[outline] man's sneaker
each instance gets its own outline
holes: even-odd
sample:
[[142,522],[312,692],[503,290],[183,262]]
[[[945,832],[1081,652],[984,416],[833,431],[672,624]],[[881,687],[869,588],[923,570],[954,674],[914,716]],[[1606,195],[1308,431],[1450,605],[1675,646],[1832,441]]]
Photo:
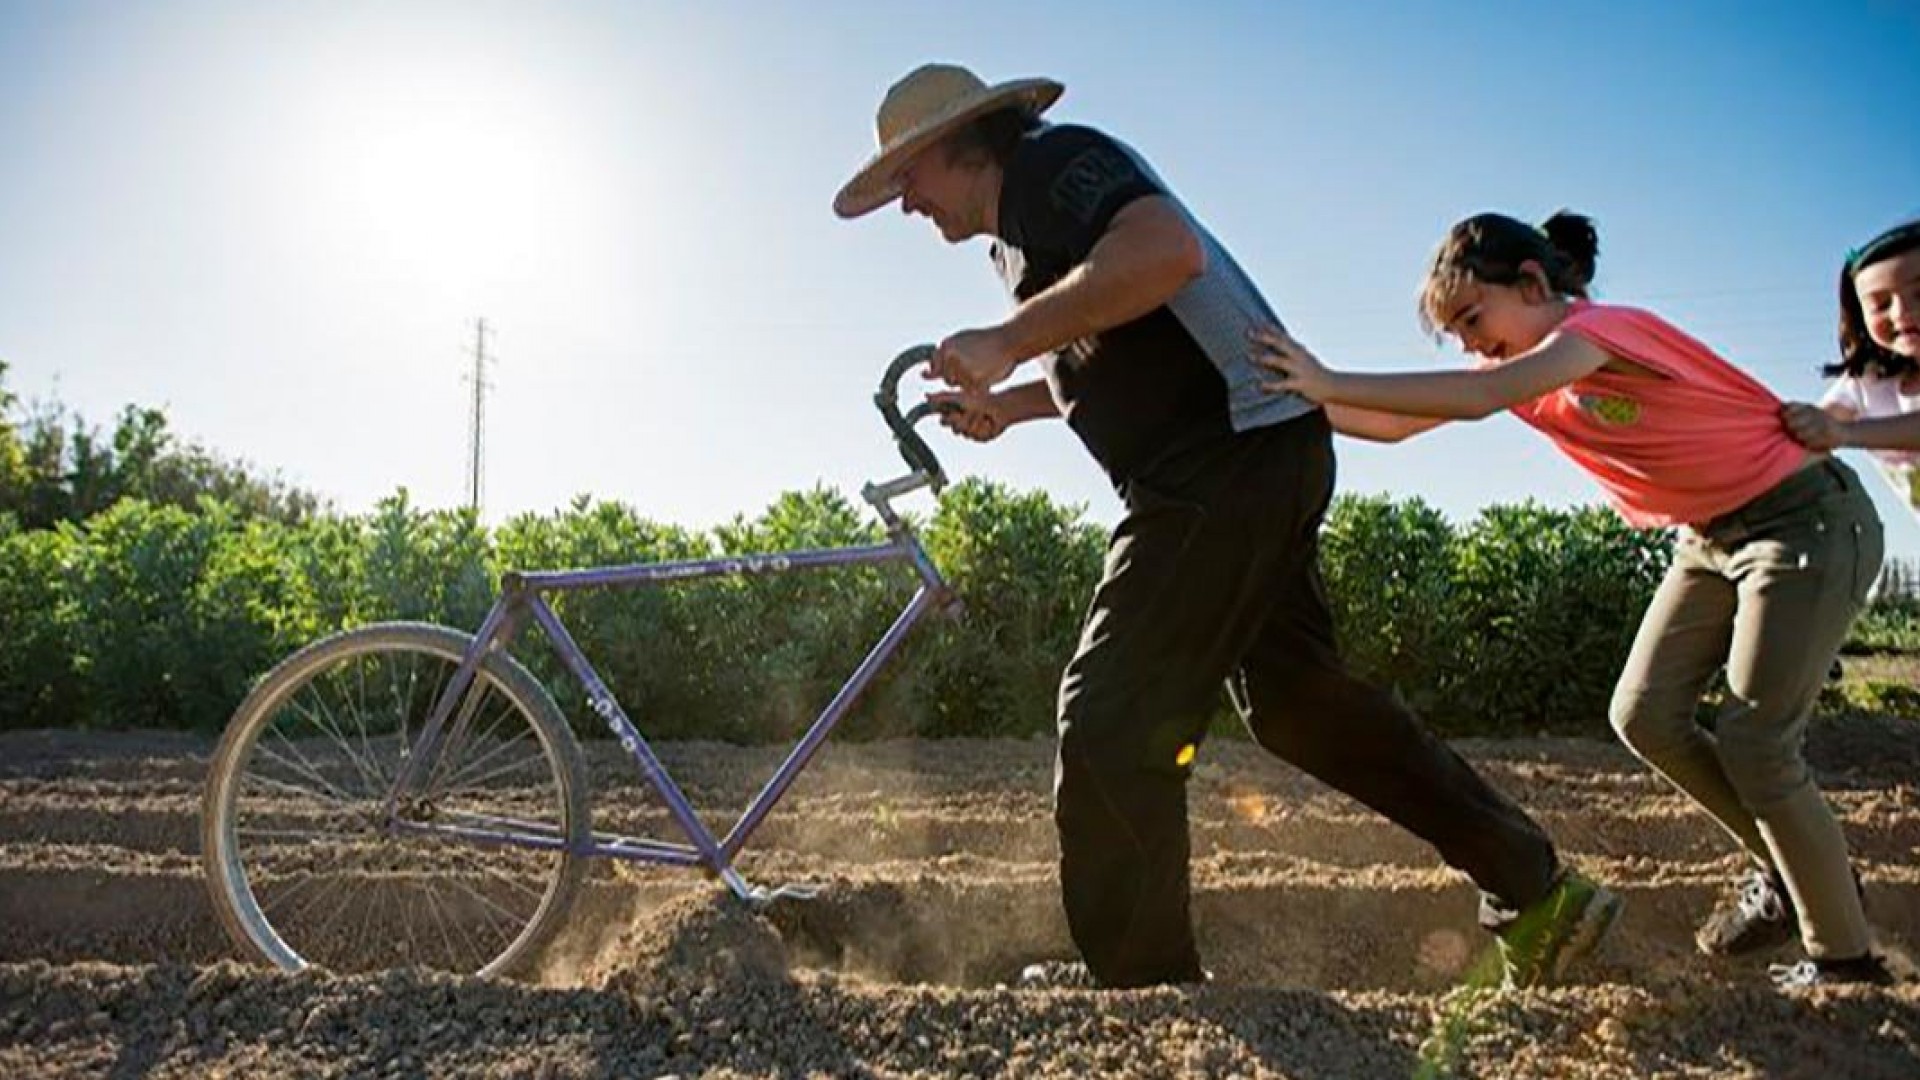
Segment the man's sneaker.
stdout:
[[[1053,960],[1032,963],[1022,969],[1017,981],[1017,987],[1029,989],[1103,989],[1102,984],[1098,982],[1084,962]],[[1173,985],[1201,985],[1213,981],[1211,972],[1203,970],[1198,980],[1192,983],[1177,983]]]
[[1781,879],[1774,872],[1755,869],[1744,879],[1730,903],[1724,903],[1707,918],[1696,934],[1696,945],[1706,955],[1729,957],[1774,950],[1794,940],[1797,935],[1797,919],[1794,907]]
[[1880,955],[1868,954],[1844,959],[1813,959],[1787,965],[1773,965],[1768,971],[1776,987],[1787,990],[1806,989],[1821,986],[1846,985],[1868,985],[1887,986],[1895,984],[1898,980]]
[[1049,960],[1032,963],[1022,968],[1016,984],[1023,989],[1098,989],[1099,985],[1086,964],[1080,961]]
[[1594,950],[1620,913],[1624,903],[1616,894],[1574,870],[1566,869],[1560,873],[1546,896],[1525,910],[1497,934],[1505,987],[1518,988],[1549,985],[1562,979],[1567,969]]

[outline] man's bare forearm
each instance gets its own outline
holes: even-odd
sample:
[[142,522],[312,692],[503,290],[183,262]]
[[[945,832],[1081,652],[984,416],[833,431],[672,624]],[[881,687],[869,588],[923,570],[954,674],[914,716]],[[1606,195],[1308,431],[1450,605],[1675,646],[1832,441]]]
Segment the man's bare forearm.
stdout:
[[997,396],[1006,424],[1010,425],[1030,420],[1045,419],[1059,416],[1059,410],[1046,381],[1035,380],[997,392]]
[[1123,209],[1086,259],[1050,287],[1022,303],[1002,328],[1016,360],[1025,360],[1143,316],[1166,303],[1205,269],[1205,253],[1191,227],[1170,201],[1156,197],[1139,200]]

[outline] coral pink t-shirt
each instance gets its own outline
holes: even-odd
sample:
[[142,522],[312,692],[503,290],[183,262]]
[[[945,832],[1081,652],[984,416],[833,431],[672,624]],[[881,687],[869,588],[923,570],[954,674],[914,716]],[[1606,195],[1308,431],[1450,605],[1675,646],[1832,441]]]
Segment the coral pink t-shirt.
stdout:
[[1805,462],[1809,453],[1783,429],[1779,399],[1762,384],[1658,316],[1639,309],[1579,301],[1559,328],[1662,377],[1598,371],[1510,410],[1545,435],[1600,484],[1628,524],[1644,528],[1703,523],[1739,507],[1778,484]]

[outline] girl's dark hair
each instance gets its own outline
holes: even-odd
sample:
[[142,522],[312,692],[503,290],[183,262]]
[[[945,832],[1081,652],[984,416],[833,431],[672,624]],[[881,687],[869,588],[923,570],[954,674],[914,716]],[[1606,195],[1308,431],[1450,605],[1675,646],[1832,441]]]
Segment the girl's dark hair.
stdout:
[[1920,247],[1920,219],[1914,219],[1884,231],[1848,257],[1843,264],[1839,280],[1839,315],[1838,334],[1840,362],[1822,367],[1823,374],[1830,377],[1840,376],[1894,378],[1902,377],[1920,367],[1913,359],[1886,349],[1873,341],[1867,329],[1855,282],[1856,273],[1862,268]]
[[946,137],[943,142],[949,164],[967,161],[978,164],[992,163],[1004,169],[1011,160],[1023,137],[1040,125],[1041,120],[1025,108],[1009,107],[987,113],[973,120]]
[[1455,224],[1436,252],[1420,294],[1419,313],[1422,326],[1429,334],[1437,333],[1445,321],[1441,306],[1468,280],[1491,284],[1514,285],[1523,279],[1522,265],[1530,261],[1539,265],[1550,288],[1563,295],[1585,298],[1594,275],[1598,251],[1597,234],[1591,219],[1562,209],[1537,227],[1498,213],[1481,213]]

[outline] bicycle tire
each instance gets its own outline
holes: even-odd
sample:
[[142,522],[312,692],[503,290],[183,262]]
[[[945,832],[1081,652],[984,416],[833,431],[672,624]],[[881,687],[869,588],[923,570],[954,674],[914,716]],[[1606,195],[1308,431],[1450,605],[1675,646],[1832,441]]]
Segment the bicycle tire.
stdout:
[[[210,764],[201,811],[202,863],[213,904],[227,935],[250,957],[290,971],[315,965],[346,971],[421,966],[484,976],[513,974],[540,952],[559,928],[576,896],[588,860],[579,854],[591,836],[587,776],[577,743],[551,696],[527,670],[503,651],[488,652],[461,704],[472,711],[457,748],[454,724],[445,725],[425,796],[408,806],[429,829],[439,816],[529,825],[556,840],[551,851],[465,841],[440,832],[395,833],[379,809],[419,722],[440,690],[420,687],[419,666],[438,672],[441,688],[473,640],[470,634],[426,623],[382,623],[349,630],[313,643],[283,660],[257,683],[231,719]],[[269,910],[317,887],[320,896],[343,892],[342,908],[316,927],[304,918],[318,897],[270,919]],[[405,938],[381,938],[375,916],[397,895],[400,913],[410,918],[423,907],[433,926],[405,924]],[[469,808],[489,799],[533,806],[540,819],[479,816]],[[522,771],[493,761],[531,735],[540,766]],[[387,663],[407,668],[405,688],[390,674],[384,699],[368,671]],[[352,733],[338,714],[348,705],[371,704],[372,724],[357,715]],[[473,733],[489,717],[495,695],[504,710],[492,718],[493,742]],[[502,724],[525,724],[524,733],[501,735]],[[454,755],[471,747],[478,757],[464,764]],[[441,878],[454,887],[442,896],[432,883]],[[256,812],[260,819],[278,827],[248,826]],[[328,933],[350,908],[340,934]],[[366,933],[348,934],[357,917]]]

